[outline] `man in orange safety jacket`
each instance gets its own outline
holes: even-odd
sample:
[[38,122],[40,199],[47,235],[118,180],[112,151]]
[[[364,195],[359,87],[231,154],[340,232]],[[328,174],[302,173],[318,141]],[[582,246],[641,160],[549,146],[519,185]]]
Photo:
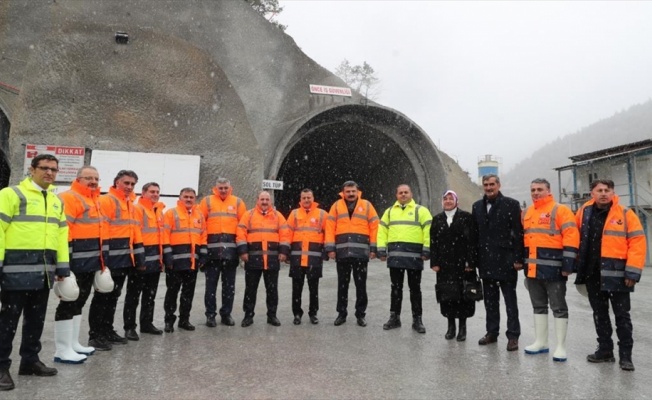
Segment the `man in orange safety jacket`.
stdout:
[[194,331],[196,327],[189,322],[197,276],[197,272],[205,263],[207,259],[207,250],[206,227],[204,217],[196,205],[196,191],[191,188],[185,188],[180,191],[179,200],[176,207],[167,211],[164,218],[165,232],[163,241],[170,244],[172,255],[170,263],[166,265],[166,283],[167,289],[164,302],[165,316],[165,332],[170,333],[174,331],[175,314],[177,307],[177,296],[181,290],[179,313],[179,320],[178,327],[188,331]]
[[326,225],[325,248],[329,258],[337,260],[338,290],[337,310],[338,316],[333,324],[339,326],[346,322],[348,303],[348,290],[352,272],[356,289],[356,315],[358,326],[366,326],[366,309],[368,301],[366,287],[368,260],[376,258],[377,246],[377,235],[379,220],[376,210],[370,202],[361,198],[362,194],[358,189],[357,183],[353,181],[347,181],[343,185],[340,199],[333,204],[330,210]]
[[314,195],[311,189],[303,189],[300,195],[300,206],[291,212],[288,218],[287,223],[292,235],[290,242],[290,276],[293,282],[292,291],[292,308],[294,316],[294,325],[300,325],[303,312],[301,305],[301,300],[305,277],[308,283],[310,298],[308,315],[312,324],[318,324],[317,314],[319,307],[318,292],[319,280],[322,276],[322,270],[324,251],[324,237],[327,213],[318,207],[318,203],[314,202]]
[[635,212],[619,204],[619,197],[614,194],[614,181],[600,179],[592,182],[590,186],[592,199],[585,203],[576,214],[576,219],[580,232],[580,242],[576,284],[585,284],[590,304],[593,310],[593,317],[597,335],[598,347],[595,353],[587,355],[587,361],[595,363],[606,362],[614,362],[612,335],[613,331],[609,314],[609,302],[615,315],[616,331],[619,341],[619,362],[621,370],[634,371],[632,359],[633,337],[633,328],[630,315],[630,294],[641,277],[646,257],[646,238],[640,221]]
[[245,316],[240,326],[247,327],[253,324],[254,311],[256,302],[257,291],[261,275],[264,279],[267,297],[267,323],[278,327],[282,324],[276,315],[278,303],[278,278],[280,267],[280,263],[286,261],[289,250],[290,233],[285,219],[282,214],[272,207],[270,194],[263,190],[258,196],[256,207],[246,212],[238,224],[236,241],[238,253],[245,264],[245,292],[243,304]]

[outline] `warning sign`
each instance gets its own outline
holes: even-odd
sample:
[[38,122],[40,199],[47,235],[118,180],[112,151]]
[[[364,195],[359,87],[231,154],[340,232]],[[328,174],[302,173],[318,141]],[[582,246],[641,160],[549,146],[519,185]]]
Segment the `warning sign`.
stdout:
[[27,144],[25,152],[24,172],[25,176],[29,175],[29,169],[32,159],[38,155],[43,154],[50,154],[55,156],[59,161],[58,165],[59,169],[56,179],[57,182],[72,182],[76,178],[77,170],[84,165],[85,147],[58,146],[52,145],[41,145]]

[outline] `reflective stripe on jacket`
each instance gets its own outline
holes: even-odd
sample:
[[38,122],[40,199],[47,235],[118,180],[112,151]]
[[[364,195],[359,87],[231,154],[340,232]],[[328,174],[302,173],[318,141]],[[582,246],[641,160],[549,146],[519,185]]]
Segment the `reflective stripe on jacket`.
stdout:
[[223,259],[234,260],[238,258],[236,247],[236,233],[238,222],[242,217],[246,211],[245,203],[239,198],[230,194],[223,201],[219,196],[219,192],[213,188],[214,195],[210,195],[203,198],[198,207],[206,219],[208,250],[209,258],[214,259]]
[[573,272],[579,245],[579,233],[573,213],[569,208],[555,202],[552,195],[537,200],[527,209],[523,219],[525,254],[525,277],[554,281],[568,279],[562,275],[562,271]]
[[257,207],[247,211],[239,222],[237,230],[237,244],[238,254],[248,254],[248,261],[245,265],[245,269],[265,269],[276,270],[280,269],[279,254],[289,255],[290,232],[286,220],[281,213],[271,208],[265,214]]
[[59,196],[64,205],[64,209],[69,229],[69,245],[70,267],[74,273],[84,273],[93,272],[104,268],[104,260],[108,260],[108,226],[100,210],[99,201],[100,188],[93,190],[74,180],[70,190],[60,194]]
[[30,178],[26,178],[16,186],[8,187],[0,190],[0,285],[3,290],[37,290],[52,286],[54,282],[54,275],[69,276],[68,228],[62,202],[52,191],[52,185],[45,195],[35,187]]
[[368,259],[370,252],[376,253],[377,249],[376,242],[379,220],[376,210],[369,201],[362,199],[362,192],[359,192],[359,196],[353,213],[349,218],[348,208],[343,193],[340,193],[341,199],[336,201],[331,208],[327,219],[325,241],[325,246],[326,252],[336,251],[337,259],[350,258],[357,258]]
[[140,197],[135,209],[136,213],[136,218],[139,222],[143,242],[144,252],[144,260],[145,272],[159,272],[163,270],[165,264],[170,264],[172,252],[168,241],[166,244],[164,232],[165,228],[163,213],[166,204],[161,202],[153,203],[147,198]]
[[[624,285],[624,278],[640,281],[646,257],[646,240],[643,228],[639,219],[635,212],[620,205],[618,196],[614,195],[612,204],[607,215],[603,231],[601,246],[601,266],[600,270],[602,290],[613,291],[634,291],[630,288]],[[575,216],[580,232],[580,256],[578,260],[576,283],[584,283],[587,266],[583,258],[585,246],[588,246],[589,221],[593,210],[594,200],[590,200],[582,206]]]
[[205,221],[197,206],[195,206],[189,211],[181,201],[178,201],[177,206],[167,211],[164,218],[166,228],[164,241],[169,242],[172,252],[172,264],[173,270],[194,270],[203,263],[207,255]]
[[302,207],[297,208],[290,213],[287,222],[291,234],[290,243],[290,262],[291,266],[304,267],[320,267],[323,265],[324,237],[327,214],[324,210],[318,208],[318,203],[313,202],[309,211]]
[[102,214],[107,218],[109,239],[108,238],[109,250],[109,259],[105,262],[109,269],[136,267],[143,265],[144,261],[144,252],[140,225],[136,217],[135,210],[135,206],[132,201],[135,195],[128,199],[123,192],[111,187],[106,195],[100,196],[99,200]]
[[387,266],[391,268],[423,269],[423,261],[422,256],[428,257],[430,253],[430,229],[432,221],[432,216],[428,209],[419,205],[412,199],[403,209],[398,201],[384,212],[379,224],[377,239],[378,257],[387,257]]

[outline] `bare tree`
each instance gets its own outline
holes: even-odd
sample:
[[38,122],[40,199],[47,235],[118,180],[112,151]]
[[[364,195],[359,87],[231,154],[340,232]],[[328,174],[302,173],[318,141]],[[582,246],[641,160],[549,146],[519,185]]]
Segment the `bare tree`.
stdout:
[[347,85],[367,98],[372,100],[377,98],[380,93],[380,88],[379,86],[380,80],[376,75],[375,70],[365,60],[362,65],[353,65],[345,58],[335,70],[336,75],[346,82]]

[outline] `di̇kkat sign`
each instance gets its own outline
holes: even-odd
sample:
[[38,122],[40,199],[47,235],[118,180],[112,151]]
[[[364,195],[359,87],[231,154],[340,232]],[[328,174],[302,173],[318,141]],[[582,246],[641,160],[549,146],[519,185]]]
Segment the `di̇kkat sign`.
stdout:
[[52,145],[43,145],[27,144],[25,149],[24,174],[29,176],[29,169],[32,159],[38,155],[43,154],[50,154],[55,156],[59,161],[58,165],[59,171],[57,174],[56,181],[61,182],[72,182],[76,177],[78,169],[84,165],[85,151],[85,147],[58,146]]

